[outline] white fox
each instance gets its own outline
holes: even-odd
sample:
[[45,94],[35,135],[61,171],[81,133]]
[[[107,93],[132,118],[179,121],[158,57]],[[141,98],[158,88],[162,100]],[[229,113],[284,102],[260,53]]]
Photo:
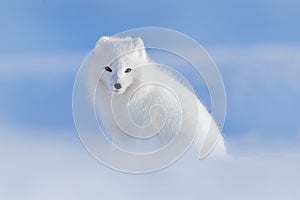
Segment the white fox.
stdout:
[[153,62],[149,59],[144,46],[143,40],[139,38],[125,37],[121,38],[113,37],[101,37],[97,43],[95,49],[95,56],[90,65],[89,82],[90,96],[94,99],[95,106],[100,122],[102,128],[114,144],[129,151],[138,152],[145,152],[154,151],[172,143],[180,128],[183,134],[182,141],[187,140],[193,140],[194,133],[197,134],[196,141],[198,148],[207,137],[209,130],[220,136],[214,144],[213,154],[219,156],[226,155],[226,151],[223,138],[214,120],[207,110],[185,82],[171,70]]

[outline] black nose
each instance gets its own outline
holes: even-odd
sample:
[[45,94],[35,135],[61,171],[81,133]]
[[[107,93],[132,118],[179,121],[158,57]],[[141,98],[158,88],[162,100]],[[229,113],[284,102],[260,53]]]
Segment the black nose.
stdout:
[[116,89],[121,89],[121,87],[122,87],[120,83],[115,83],[114,86]]

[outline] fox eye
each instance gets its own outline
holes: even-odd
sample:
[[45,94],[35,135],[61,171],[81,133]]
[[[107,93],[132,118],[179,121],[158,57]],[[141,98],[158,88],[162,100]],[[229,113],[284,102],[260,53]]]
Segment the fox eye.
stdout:
[[112,72],[112,69],[108,66],[106,66],[105,69],[106,71],[111,72]]
[[125,71],[125,73],[127,73],[131,72],[131,68],[127,68]]

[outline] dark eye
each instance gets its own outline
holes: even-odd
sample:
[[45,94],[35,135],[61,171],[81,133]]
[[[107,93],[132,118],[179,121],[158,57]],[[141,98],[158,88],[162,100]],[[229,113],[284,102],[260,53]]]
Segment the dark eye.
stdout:
[[112,69],[108,66],[106,66],[105,69],[106,71],[111,72],[112,72]]
[[125,71],[125,73],[127,73],[131,72],[131,68],[127,68]]

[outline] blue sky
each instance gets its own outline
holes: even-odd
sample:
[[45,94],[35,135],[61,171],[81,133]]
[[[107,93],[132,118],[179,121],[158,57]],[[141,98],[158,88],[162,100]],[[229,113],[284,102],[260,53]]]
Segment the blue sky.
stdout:
[[42,52],[61,50],[90,49],[100,35],[111,35],[132,28],[148,26],[156,26],[174,29],[185,33],[205,45],[248,45],[262,43],[286,42],[290,43],[299,42],[300,29],[297,25],[300,15],[297,9],[300,5],[299,1],[289,0],[239,1],[235,0],[223,1],[185,1],[181,3],[170,1],[118,1],[114,0],[104,1],[89,0],[85,1],[44,1],[40,0],[18,1],[2,0],[0,4],[1,31],[0,36],[2,38],[0,50],[5,53],[10,52]]
[[[300,29],[297,23],[300,18],[300,13],[296,11],[300,3],[297,1],[249,1],[245,2],[235,1],[186,1],[180,4],[172,1],[126,1],[20,1],[11,1],[5,0],[0,3],[1,28],[0,37],[0,59],[2,78],[0,82],[1,95],[0,104],[1,111],[0,122],[6,126],[16,126],[34,128],[74,130],[71,107],[72,86],[74,81],[76,72],[84,58],[93,47],[99,37],[105,35],[112,35],[128,29],[147,26],[155,26],[175,29],[184,33],[196,40],[207,49],[218,66],[224,79],[228,100],[227,118],[225,123],[224,132],[229,138],[249,133],[261,136],[271,136],[293,139],[299,136],[300,129],[298,125],[299,113],[299,107],[297,101],[299,97],[298,78],[295,74],[299,73],[299,63]],[[208,106],[210,101],[203,97],[205,102]]]
[[[244,174],[250,184],[244,188],[238,184],[244,182],[241,169],[235,167],[236,163],[227,165],[227,173],[240,175],[233,178],[226,176],[224,180],[213,176],[214,170],[209,173],[214,179],[205,174],[198,174],[198,165],[187,166],[182,163],[176,166],[182,169],[181,174],[185,174],[185,169],[189,167],[193,185],[201,185],[209,191],[215,191],[214,185],[224,188],[220,194],[232,194],[232,197],[241,197],[246,187],[254,189],[249,195],[249,199],[258,199],[262,187],[251,187],[267,185],[274,186],[278,199],[286,198],[290,194],[300,197],[297,187],[300,182],[293,178],[294,166],[299,166],[299,159],[289,159],[293,153],[300,155],[292,148],[299,146],[300,138],[299,112],[300,86],[300,25],[300,1],[293,0],[215,1],[189,1],[178,2],[169,0],[163,1],[124,1],[70,0],[60,1],[30,0],[26,1],[16,0],[1,0],[0,6],[0,156],[6,170],[0,171],[0,196],[7,193],[16,199],[26,196],[30,199],[46,199],[45,195],[57,199],[63,192],[66,198],[74,198],[73,193],[77,195],[80,190],[85,187],[84,192],[93,192],[89,195],[94,198],[100,191],[105,195],[129,195],[130,190],[122,185],[138,186],[153,199],[156,195],[145,185],[163,180],[184,180],[182,185],[177,186],[171,185],[172,191],[183,191],[195,197],[187,183],[189,180],[175,176],[178,168],[141,178],[132,179],[101,167],[91,159],[78,140],[74,126],[72,115],[72,90],[76,73],[81,63],[100,36],[111,35],[133,28],[152,26],[170,28],[186,34],[204,46],[218,66],[224,81],[227,97],[227,116],[224,128],[225,137],[238,150],[248,147],[252,151],[263,148],[267,153],[268,147],[264,148],[260,145],[273,143],[274,147],[269,151],[285,149],[288,153],[281,157],[288,159],[269,163],[270,157],[249,163],[237,163],[254,174]],[[111,181],[106,184],[98,180],[109,179],[121,180],[118,186],[123,191],[119,194],[109,189],[115,187],[115,182]],[[241,189],[241,193],[235,194],[232,188]],[[154,188],[160,190],[163,186],[154,184]],[[204,100],[208,105],[210,100],[204,95]],[[64,182],[56,181],[65,176]],[[288,163],[282,166],[284,170],[280,169],[282,162]],[[27,163],[21,171],[18,166],[22,166]],[[205,182],[197,182],[204,177]],[[61,188],[54,187],[59,182]],[[52,193],[47,188],[55,188]],[[14,193],[16,188],[22,192]],[[259,167],[255,162],[263,163]],[[37,194],[35,188],[41,189]],[[192,187],[194,192],[199,188]],[[274,164],[275,168],[268,172]],[[232,181],[229,185],[225,180]],[[98,184],[104,189],[99,190]],[[257,173],[261,176],[251,176]],[[61,189],[68,189],[65,193]],[[136,196],[142,197],[143,193]]]
[[[219,67],[224,79],[228,97],[228,115],[224,130],[228,136],[250,132],[258,132],[262,135],[287,135],[295,137],[300,128],[297,123],[299,115],[296,111],[298,107],[297,102],[299,91],[293,88],[297,87],[285,83],[299,84],[295,75],[298,71],[299,39],[300,29],[297,25],[300,15],[297,9],[300,3],[296,1],[253,1],[249,2],[231,1],[194,1],[187,1],[183,4],[176,3],[169,1],[153,1],[149,2],[133,1],[128,2],[110,1],[9,1],[3,0],[1,4],[1,30],[0,34],[1,42],[0,48],[1,66],[5,79],[0,80],[1,94],[1,110],[0,119],[5,124],[16,124],[22,126],[64,129],[74,129],[70,103],[72,87],[76,72],[82,60],[93,47],[96,40],[103,35],[112,35],[127,29],[146,26],[158,26],[178,30],[192,37],[207,49]],[[247,88],[238,88],[243,82],[248,82]],[[285,78],[275,81],[284,74]],[[257,110],[266,111],[257,114]],[[258,80],[252,76],[259,76]],[[279,117],[283,115],[291,117]]]

